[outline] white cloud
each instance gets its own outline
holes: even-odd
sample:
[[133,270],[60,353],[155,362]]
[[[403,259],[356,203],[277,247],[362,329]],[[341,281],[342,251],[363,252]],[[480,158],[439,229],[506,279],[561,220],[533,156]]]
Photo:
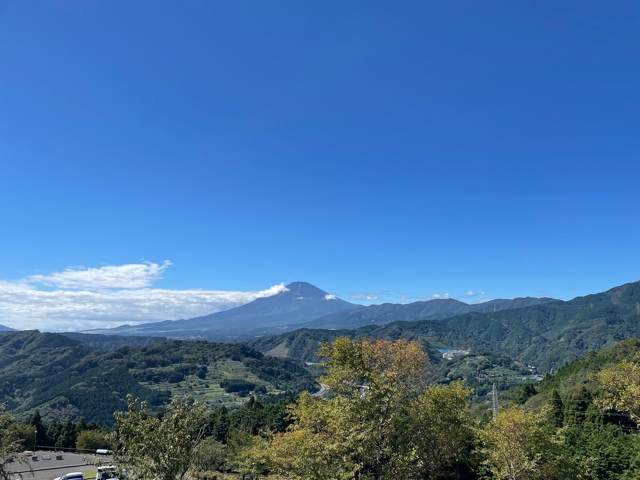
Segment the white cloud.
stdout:
[[325,300],[335,300],[337,298],[336,295],[332,294],[326,294],[324,297]]
[[171,264],[166,260],[163,264],[149,263],[121,265],[94,268],[72,268],[47,275],[35,275],[19,281],[0,281],[0,323],[19,329],[38,329],[54,331],[112,327],[126,323],[138,323],[185,318],[208,314],[244,304],[261,297],[271,296],[287,290],[283,283],[261,291],[236,291],[193,289],[180,290],[152,288],[153,284]]
[[450,297],[449,293],[434,293],[432,296],[433,299],[447,299]]
[[354,301],[363,301],[367,302],[374,301],[378,300],[380,297],[379,295],[375,293],[365,292],[357,292],[350,295],[349,298]]
[[464,297],[476,297],[485,295],[485,291],[483,291],[469,290],[465,292]]
[[27,282],[69,289],[137,289],[149,287],[157,280],[161,278],[163,272],[171,265],[170,261],[166,260],[161,264],[149,262],[88,268],[84,267],[76,267],[68,268],[61,272],[53,273],[49,275],[35,275],[28,277]]

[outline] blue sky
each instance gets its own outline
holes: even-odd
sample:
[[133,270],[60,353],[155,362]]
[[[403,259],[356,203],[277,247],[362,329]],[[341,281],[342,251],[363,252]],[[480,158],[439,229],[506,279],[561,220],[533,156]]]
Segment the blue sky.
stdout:
[[[303,2],[28,1],[0,0],[0,283],[8,293],[0,296],[0,323],[17,324],[36,297],[59,291],[90,291],[100,295],[125,295],[139,289],[176,292],[200,290],[256,293],[283,282],[306,280],[348,299],[407,301],[440,294],[469,300],[530,295],[568,298],[640,279],[639,158],[640,65],[638,55],[640,8],[636,2]],[[82,270],[109,277],[115,267],[119,275],[143,275],[142,285],[125,279],[108,286]],[[69,269],[89,284],[41,281]],[[33,318],[34,325],[63,328],[60,314]],[[153,316],[181,316],[192,311],[160,311]],[[93,321],[116,321],[107,312]]]

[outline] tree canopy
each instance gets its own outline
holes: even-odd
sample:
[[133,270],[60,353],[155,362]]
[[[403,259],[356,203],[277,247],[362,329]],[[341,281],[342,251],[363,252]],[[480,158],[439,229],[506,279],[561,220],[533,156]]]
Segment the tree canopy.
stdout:
[[375,341],[341,338],[330,344],[323,345],[319,354],[324,360],[326,373],[320,380],[328,392],[327,399],[305,393],[289,408],[293,423],[286,432],[273,435],[266,441],[254,444],[246,454],[255,460],[252,466],[268,469],[288,478],[311,479],[350,479],[439,478],[445,469],[454,469],[469,445],[472,433],[468,419],[468,403],[470,392],[459,383],[426,387],[424,379],[429,360],[416,342],[379,340]]

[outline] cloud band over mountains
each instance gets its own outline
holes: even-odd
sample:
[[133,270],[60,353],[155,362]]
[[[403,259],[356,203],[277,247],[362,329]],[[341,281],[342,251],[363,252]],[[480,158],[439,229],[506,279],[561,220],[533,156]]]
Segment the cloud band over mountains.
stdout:
[[112,327],[125,323],[137,323],[195,317],[238,306],[259,298],[277,294],[285,289],[283,283],[261,291],[237,291],[194,289],[173,289],[153,288],[154,284],[171,265],[168,260],[160,264],[151,262],[95,267],[75,267],[45,275],[35,275],[16,281],[0,281],[0,323],[17,329],[36,329],[57,331]]

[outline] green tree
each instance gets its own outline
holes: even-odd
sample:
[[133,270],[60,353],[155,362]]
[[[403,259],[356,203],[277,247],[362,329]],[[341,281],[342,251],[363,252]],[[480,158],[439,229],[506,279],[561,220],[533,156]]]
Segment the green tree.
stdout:
[[10,467],[14,464],[18,463],[28,467],[29,465],[27,458],[20,454],[24,447],[21,440],[20,434],[18,430],[18,425],[13,416],[5,411],[4,407],[0,404],[0,480],[9,480],[13,479],[15,475]]
[[581,425],[586,419],[589,408],[593,401],[592,394],[584,385],[579,390],[572,395],[565,401],[564,416],[564,423],[571,425]]
[[225,466],[227,455],[227,447],[223,444],[211,437],[207,437],[201,442],[196,451],[195,456],[195,467],[200,470],[205,471],[213,471],[220,470]]
[[597,400],[597,404],[604,410],[616,410],[628,414],[635,423],[640,424],[640,363],[636,361],[624,361],[601,371],[598,375],[598,379],[601,389],[601,395]]
[[53,446],[58,445],[58,439],[62,433],[63,425],[58,421],[53,421],[48,424],[46,431],[46,437],[49,444]]
[[432,385],[410,404],[403,423],[399,428],[401,453],[393,459],[397,478],[416,478],[430,480],[442,478],[446,472],[453,472],[471,460],[473,445],[473,422],[469,414],[469,402],[471,391],[460,382],[455,382],[450,385]]
[[317,479],[358,479],[435,478],[459,459],[470,436],[470,429],[465,427],[469,391],[459,384],[425,388],[426,355],[417,343],[405,341],[354,341],[341,337],[332,344],[323,345],[319,354],[325,361],[326,373],[320,380],[330,394],[326,399],[303,393],[289,411],[294,421],[286,432],[272,435],[267,442],[256,442],[246,453],[254,468],[265,465],[286,478]]
[[133,480],[181,480],[194,465],[196,451],[204,436],[207,426],[206,410],[204,405],[187,398],[173,399],[160,417],[152,416],[146,403],[130,396],[127,399],[129,409],[125,412],[117,412],[115,416],[116,424],[114,434],[114,459],[119,468],[126,471],[127,477]]
[[76,448],[80,450],[94,451],[98,449],[111,449],[111,440],[108,434],[100,430],[83,430],[78,434],[76,442]]
[[226,443],[229,434],[230,422],[228,409],[224,406],[217,409],[210,415],[208,433],[218,442]]
[[77,423],[76,426],[76,432],[79,433],[90,428],[83,416]]
[[520,407],[511,407],[501,411],[495,419],[487,424],[481,431],[481,438],[484,444],[483,453],[485,457],[484,465],[496,480],[545,480],[575,478],[575,473],[568,473],[571,469],[569,463],[560,454],[560,446],[545,428],[544,412],[528,412]]
[[615,480],[623,478],[640,478],[640,469],[638,463],[640,459],[640,436],[633,434],[627,434],[619,426],[588,421],[580,425],[568,425],[564,431],[564,444],[563,448],[567,455],[571,456],[574,463],[580,466],[581,478],[591,480]]
[[24,449],[28,450],[32,450],[34,445],[35,435],[35,431],[33,426],[29,424],[25,423],[17,423],[16,421],[14,428],[14,433],[18,437],[20,442]]
[[30,419],[29,423],[34,427],[35,431],[35,440],[37,445],[47,445],[49,444],[46,432],[46,428],[43,423],[39,410],[36,410]]
[[62,426],[62,427],[55,443],[55,447],[66,448],[74,448],[76,443],[77,434],[76,430],[76,426],[70,421],[72,420],[67,420]]
[[550,411],[551,421],[554,426],[558,428],[562,427],[564,423],[564,407],[563,402],[558,391],[555,388],[552,393],[550,404]]

